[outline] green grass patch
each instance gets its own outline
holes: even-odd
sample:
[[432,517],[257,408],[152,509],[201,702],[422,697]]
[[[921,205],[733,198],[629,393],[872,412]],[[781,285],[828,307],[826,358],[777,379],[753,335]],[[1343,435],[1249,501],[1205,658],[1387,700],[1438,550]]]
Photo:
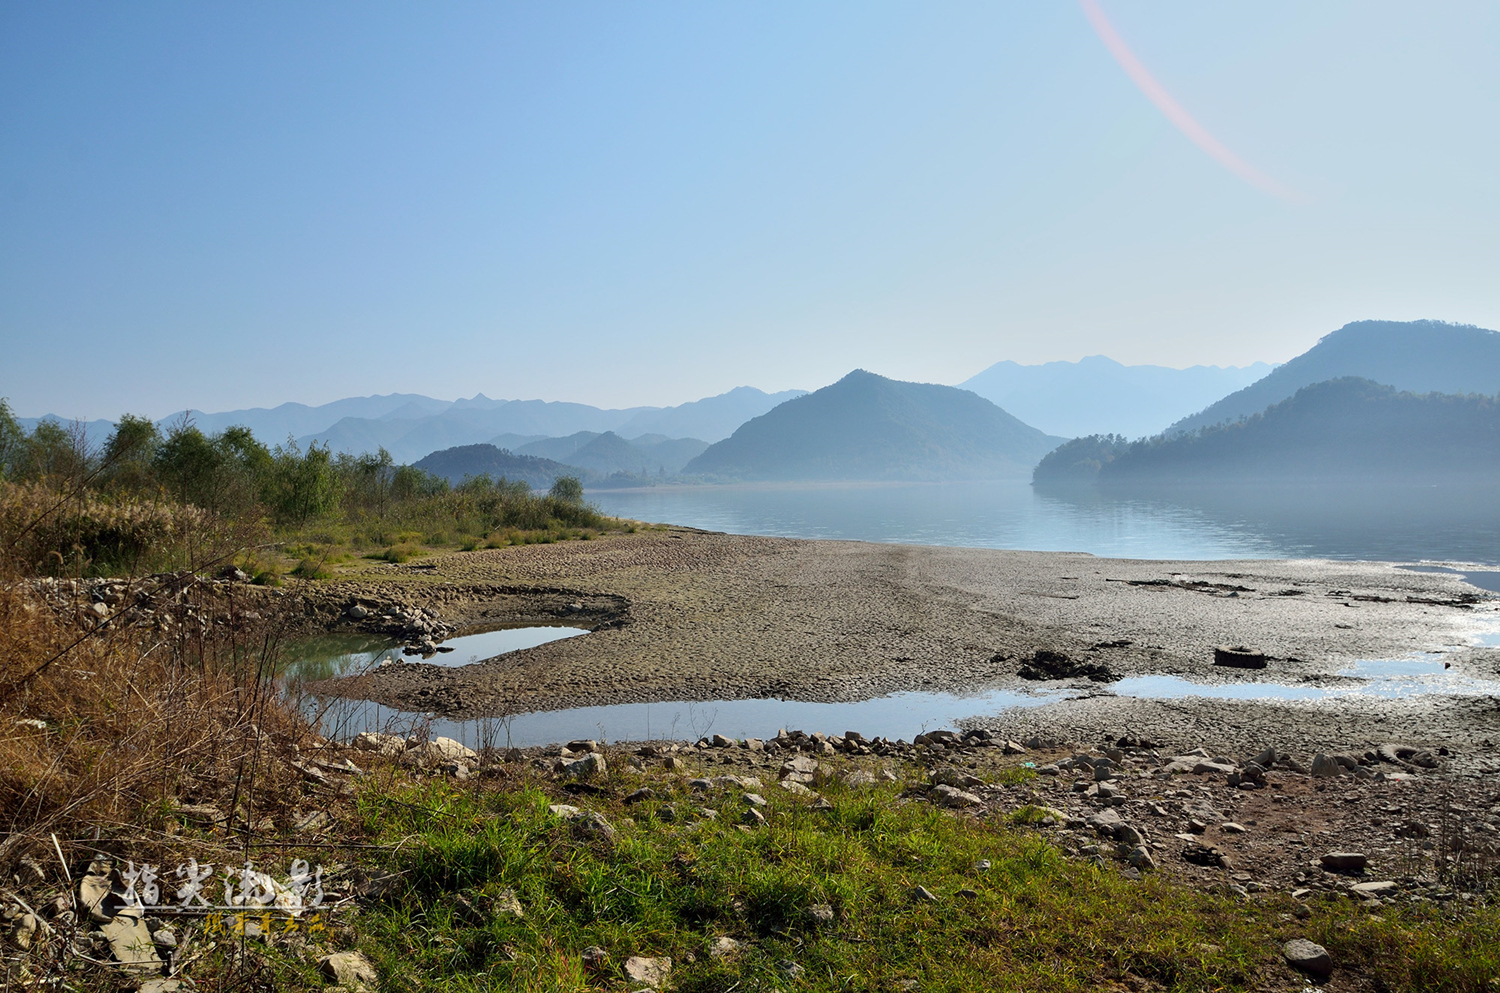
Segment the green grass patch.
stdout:
[[[549,784],[516,777],[503,787],[444,781],[366,788],[356,800],[363,833],[393,849],[383,868],[402,873],[400,891],[346,919],[346,934],[378,964],[390,989],[543,991],[623,988],[622,962],[631,955],[670,956],[673,991],[790,990],[893,991],[918,982],[922,991],[1155,989],[1160,990],[1245,990],[1300,987],[1278,957],[1282,941],[1304,935],[1326,945],[1339,963],[1359,963],[1391,990],[1489,991],[1500,972],[1500,916],[1492,906],[1446,916],[1442,911],[1386,910],[1377,918],[1345,901],[1314,904],[1309,920],[1296,920],[1287,895],[1248,901],[1189,890],[1152,875],[1132,881],[1116,867],[1068,857],[1039,831],[954,816],[920,801],[899,799],[897,786],[866,790],[827,786],[828,811],[767,784],[767,825],[743,831],[744,789],[691,792],[683,781],[616,771],[600,784],[604,794],[568,797]],[[559,801],[604,814],[617,828],[614,843],[582,839],[547,807]],[[709,942],[723,935],[744,942],[741,953],[723,960],[707,955]],[[580,954],[592,944],[610,952],[602,973],[585,972]],[[494,910],[504,890],[514,891],[526,911],[520,919]],[[645,783],[657,797],[626,808],[619,798]],[[808,912],[815,904],[832,907],[834,920],[823,923]],[[939,896],[936,904],[913,897],[917,885]],[[787,961],[802,969],[793,979],[783,969]]]

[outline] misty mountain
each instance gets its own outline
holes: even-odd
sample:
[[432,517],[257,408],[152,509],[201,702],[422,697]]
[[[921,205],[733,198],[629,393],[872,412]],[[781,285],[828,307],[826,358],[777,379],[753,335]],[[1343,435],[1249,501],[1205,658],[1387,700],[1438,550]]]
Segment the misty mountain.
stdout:
[[1135,437],[1156,434],[1170,424],[1266,376],[1274,367],[1263,362],[1244,367],[1193,366],[1184,370],[1152,365],[1127,366],[1101,355],[1086,357],[1077,362],[1054,361],[1038,365],[1023,365],[1008,361],[999,362],[960,384],[1042,431],[1067,437],[1111,433]]
[[644,440],[627,441],[613,432],[605,432],[573,452],[567,460],[569,464],[578,466],[606,476],[618,472],[647,476],[662,474],[675,475],[684,465],[707,449],[709,443],[696,439],[668,439],[658,435],[646,435]]
[[579,471],[576,467],[561,464],[551,460],[518,454],[487,444],[474,444],[454,447],[433,453],[414,463],[414,467],[446,479],[451,483],[457,484],[468,478],[488,475],[493,479],[504,478],[511,481],[524,481],[536,489],[549,489],[559,476],[572,476],[587,481],[588,473]]
[[727,438],[743,423],[768,411],[786,401],[807,394],[805,390],[790,390],[769,394],[752,387],[738,387],[723,394],[663,409],[642,411],[613,430],[624,438],[637,438],[641,435],[652,434],[681,439],[701,439],[709,443]]
[[1204,428],[1197,432],[1130,441],[1117,437],[1078,438],[1050,453],[1036,468],[1033,478],[1038,485],[1096,481],[1102,486],[1134,484],[1242,484],[1264,482],[1500,480],[1500,397],[1405,392],[1361,378],[1345,377],[1304,387],[1290,397],[1247,419]]
[[588,431],[582,431],[561,437],[550,437],[537,439],[514,449],[517,453],[552,459],[559,461],[566,461],[581,448],[600,436],[602,432]]
[[325,443],[337,451],[360,452],[383,446],[399,461],[409,461],[442,448],[493,441],[498,435],[509,434],[555,439],[585,432],[597,435],[610,431],[629,437],[650,433],[666,434],[652,425],[664,425],[686,434],[677,437],[723,437],[742,421],[734,420],[747,411],[746,418],[765,412],[791,393],[769,394],[746,386],[722,395],[667,408],[640,407],[621,409],[603,409],[582,404],[539,400],[516,401],[492,400],[482,395],[455,402],[438,413],[415,418],[343,418],[329,427],[298,438],[300,444]]
[[978,395],[955,387],[895,381],[858,369],[831,386],[786,402],[741,426],[730,438],[715,444],[685,466],[684,473],[750,480],[923,480],[996,478],[1023,472],[1060,441],[1025,424]]
[[1260,380],[1173,424],[1168,432],[1177,433],[1247,417],[1288,398],[1305,386],[1343,377],[1359,377],[1415,393],[1481,394],[1492,395],[1500,391],[1500,333],[1472,326],[1428,320],[1408,322],[1364,321],[1350,323],[1319,340],[1313,348],[1280,366]]

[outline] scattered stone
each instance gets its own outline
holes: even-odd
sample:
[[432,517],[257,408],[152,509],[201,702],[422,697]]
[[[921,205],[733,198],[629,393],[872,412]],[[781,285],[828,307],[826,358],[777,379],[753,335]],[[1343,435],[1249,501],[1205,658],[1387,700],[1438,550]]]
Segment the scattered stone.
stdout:
[[607,762],[604,756],[599,753],[591,752],[575,759],[559,759],[555,770],[566,778],[585,778],[603,776],[607,771]]
[[626,959],[624,966],[624,972],[632,990],[649,989],[659,991],[664,990],[672,968],[672,960],[666,956],[657,958],[633,956]]
[[1327,978],[1333,971],[1332,959],[1324,947],[1306,939],[1296,938],[1285,943],[1282,950],[1283,956],[1291,966],[1316,977]]
[[784,959],[779,961],[776,967],[778,972],[784,977],[790,980],[796,980],[803,974],[804,970],[802,966],[789,959]]
[[762,795],[755,793],[747,793],[743,796],[746,803],[753,807],[763,807],[767,806],[768,802]]
[[524,918],[524,911],[517,895],[513,889],[508,888],[499,892],[492,900],[494,910],[497,915],[508,915],[520,918]]
[[830,904],[813,904],[807,908],[806,913],[810,920],[820,925],[833,923],[836,914]]
[[590,812],[583,815],[570,818],[575,836],[587,841],[601,841],[607,844],[613,844],[617,833],[613,825],[601,814],[597,812]]
[[816,795],[814,791],[802,783],[788,779],[780,782],[780,787],[784,790],[798,796],[812,796]]
[[323,956],[317,961],[324,976],[337,986],[353,990],[375,985],[378,981],[378,975],[372,963],[361,952],[340,952]]
[[743,949],[743,943],[731,937],[718,937],[709,942],[708,953],[712,958],[726,958],[735,956]]
[[548,806],[549,813],[557,817],[565,819],[569,819],[578,815],[581,813],[580,808],[572,805],[564,804],[553,804]]
[[715,733],[711,739],[712,746],[716,748],[732,748],[737,746],[738,742],[721,734]]
[[1378,897],[1388,895],[1397,889],[1397,884],[1393,881],[1371,881],[1354,884],[1350,890],[1353,895],[1360,897]]
[[630,805],[654,799],[656,795],[655,791],[648,787],[643,787],[628,794],[624,799],[625,804]]
[[1313,757],[1311,769],[1311,775],[1315,778],[1332,778],[1342,774],[1342,767],[1336,760],[1321,752],[1317,752]]
[[1150,871],[1156,869],[1156,863],[1148,849],[1138,846],[1129,853],[1126,860],[1129,866],[1141,871]]
[[945,768],[932,773],[931,782],[937,785],[944,785],[966,790],[985,786],[983,779],[955,768]]
[[584,967],[591,971],[596,971],[602,968],[609,958],[608,952],[600,946],[592,945],[584,948],[581,954],[581,960]]
[[1330,852],[1321,857],[1320,862],[1326,869],[1337,872],[1360,872],[1364,870],[1367,864],[1367,857],[1364,853],[1346,852]]
[[[1021,678],[1034,681],[1069,679],[1084,677],[1096,682],[1108,682],[1118,678],[1106,665],[1077,661],[1061,653],[1044,649],[1036,651],[1029,659],[1024,660],[1017,673]],[[996,662],[1004,659],[997,657]]]
[[878,780],[875,774],[867,770],[853,770],[843,777],[845,785],[853,788],[868,787],[876,785]]
[[746,825],[753,827],[763,826],[766,822],[765,815],[753,806],[746,809],[742,817],[742,822]]
[[1221,830],[1226,833],[1235,834],[1243,834],[1248,832],[1248,828],[1236,822],[1226,822],[1221,825]]
[[939,785],[934,787],[931,793],[932,798],[941,806],[952,808],[960,808],[982,806],[984,801],[975,794],[947,785]]
[[923,902],[938,902],[939,898],[924,886],[919,885],[912,888],[912,895],[913,899]]

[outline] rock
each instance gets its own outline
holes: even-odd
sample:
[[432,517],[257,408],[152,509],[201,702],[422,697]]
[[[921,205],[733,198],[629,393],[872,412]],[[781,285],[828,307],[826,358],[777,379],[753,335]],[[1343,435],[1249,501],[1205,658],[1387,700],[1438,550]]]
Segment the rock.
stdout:
[[1214,665],[1246,669],[1265,669],[1269,659],[1265,654],[1242,646],[1221,646],[1214,647]]
[[731,937],[719,937],[712,940],[708,946],[708,955],[713,958],[726,958],[735,956],[742,950],[743,946],[741,942]]
[[942,806],[950,808],[960,808],[982,806],[984,801],[975,794],[946,785],[938,785],[933,788],[930,795],[935,802]]
[[753,807],[763,807],[767,806],[768,802],[764,797],[756,793],[747,793],[743,796],[746,803]]
[[686,764],[684,760],[676,756],[667,756],[663,762],[663,767],[668,770],[675,771],[679,771],[685,768]]
[[835,920],[835,913],[830,904],[812,904],[806,910],[806,915],[812,922],[819,925],[830,924]]
[[367,986],[373,987],[378,981],[378,975],[372,963],[361,952],[340,952],[323,956],[317,960],[324,977],[336,985],[348,989],[361,989]]
[[978,777],[958,769],[950,768],[946,768],[932,772],[931,782],[938,785],[944,785],[961,789],[971,789],[984,786],[984,781]]
[[1333,969],[1332,959],[1324,947],[1306,939],[1298,938],[1285,943],[1282,950],[1283,955],[1287,962],[1295,968],[1314,976],[1325,978],[1331,974]]
[[369,616],[369,610],[356,602],[345,611],[346,616],[355,621],[362,620]]
[[101,874],[89,873],[79,879],[79,905],[89,913],[90,919],[98,923],[106,922],[114,916],[114,901],[110,900],[111,885],[109,877]]
[[651,989],[659,991],[664,990],[672,968],[672,960],[667,957],[654,958],[637,956],[633,956],[625,960],[624,971],[631,990]]
[[354,736],[350,743],[355,748],[362,751],[374,752],[391,757],[399,756],[407,749],[406,739],[400,736],[375,732],[363,732]]
[[911,892],[913,899],[922,902],[939,902],[939,898],[924,886],[918,885],[913,888]]
[[1331,852],[1321,856],[1320,861],[1325,868],[1337,872],[1358,872],[1363,871],[1367,864],[1367,857],[1364,853],[1346,852]]
[[1336,760],[1321,752],[1317,752],[1313,757],[1311,769],[1311,775],[1316,778],[1329,778],[1338,776],[1342,774],[1342,767]]
[[1150,871],[1156,869],[1156,862],[1147,848],[1137,846],[1129,854],[1126,860],[1128,865],[1140,871]]
[[476,752],[454,739],[445,737],[437,737],[427,744],[426,748],[427,754],[438,761],[471,763],[477,761],[479,757]]
[[712,779],[712,785],[721,788],[738,788],[748,790],[758,790],[763,785],[759,777],[747,776],[723,775]]
[[804,970],[802,966],[789,959],[783,959],[778,962],[776,968],[779,974],[790,980],[796,980],[803,974]]
[[597,753],[589,753],[575,759],[559,759],[555,770],[566,778],[585,778],[603,776],[607,771],[607,762],[603,754]]
[[721,734],[714,733],[710,740],[711,745],[716,748],[732,748],[737,746],[738,742]]
[[817,761],[807,756],[799,755],[785,761],[780,768],[779,775],[781,779],[792,779],[799,782],[810,783],[819,766]]
[[1018,742],[1007,740],[1002,743],[1003,754],[1008,756],[1026,754],[1028,753],[1028,749]]
[[813,790],[802,783],[788,779],[782,780],[779,785],[782,789],[799,796],[812,796],[816,795]]
[[654,799],[656,795],[655,791],[648,787],[642,787],[632,792],[625,797],[623,803],[630,805]]
[[593,841],[599,841],[609,844],[613,844],[617,833],[615,828],[603,815],[596,812],[588,813],[570,818],[575,836],[584,840]]
[[494,897],[492,902],[494,911],[498,915],[508,915],[520,918],[524,918],[524,912],[516,892],[508,888],[501,891]]
[[179,993],[182,989],[182,981],[177,979],[154,978],[144,981],[137,989],[137,993]]
[[564,804],[553,804],[548,806],[549,813],[559,818],[568,819],[576,816],[581,813],[580,808],[572,805]]
[[1350,892],[1357,897],[1377,897],[1389,895],[1397,889],[1397,884],[1393,881],[1371,881],[1356,884],[1350,888]]
[[175,932],[167,928],[162,928],[152,933],[152,938],[153,942],[157,947],[170,949],[178,947],[178,940]]
[[1114,778],[1117,774],[1112,761],[1106,758],[1097,760],[1093,766],[1093,779],[1097,782],[1103,782]]
[[1196,762],[1191,771],[1195,774],[1230,774],[1236,772],[1236,767],[1231,764],[1201,760]]
[[1248,832],[1247,828],[1240,824],[1235,822],[1226,822],[1221,825],[1221,830],[1226,833],[1235,834],[1243,834]]
[[1274,765],[1278,758],[1278,751],[1273,747],[1268,747],[1255,755],[1251,760],[1255,764],[1267,769]]
[[754,807],[748,807],[742,816],[742,823],[752,827],[762,826],[767,822],[764,814]]
[[854,788],[868,787],[876,785],[879,781],[874,773],[867,770],[854,770],[844,776],[843,782],[848,786]]
[[1097,834],[1103,836],[1114,837],[1117,828],[1123,823],[1119,814],[1112,808],[1107,808],[1090,816],[1086,822],[1086,826]]
[[584,967],[591,971],[597,971],[606,963],[609,957],[608,952],[600,946],[593,945],[585,947],[581,954],[581,960]]
[[1113,839],[1125,845],[1139,846],[1144,839],[1140,832],[1128,823],[1121,822],[1114,828]]
[[575,739],[567,744],[567,749],[576,754],[581,754],[596,753],[602,751],[598,741],[593,739]]

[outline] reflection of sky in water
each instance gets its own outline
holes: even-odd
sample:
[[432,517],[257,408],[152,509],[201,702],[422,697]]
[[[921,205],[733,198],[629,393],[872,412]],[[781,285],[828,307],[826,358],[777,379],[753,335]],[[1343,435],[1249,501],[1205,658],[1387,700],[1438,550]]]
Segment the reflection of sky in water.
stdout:
[[[781,727],[838,733],[853,729],[868,737],[911,738],[925,729],[952,728],[960,718],[997,713],[1013,707],[1037,706],[1061,698],[1062,691],[1041,695],[1018,692],[995,691],[968,696],[933,693],[904,693],[849,703],[820,703],[766,699],[701,702],[635,703],[516,715],[508,720],[464,721],[431,720],[431,734],[450,736],[474,746],[477,742],[522,747],[581,738],[616,740],[692,739],[715,732],[732,737],[772,738]],[[324,723],[328,732],[343,737],[368,729],[404,731],[423,718],[362,701],[344,701],[331,706]]]
[[388,659],[398,663],[415,662],[453,667],[466,665],[499,655],[587,633],[584,629],[561,626],[530,626],[497,629],[449,639],[441,643],[443,647],[451,647],[453,651],[436,654],[424,660],[419,656],[403,656],[401,646],[392,644],[388,639],[359,636],[331,636],[300,640],[288,646],[286,653],[292,660],[284,670],[293,680],[310,681],[356,672],[376,665]]
[[1328,486],[1289,487],[1233,487],[1175,491],[1171,497],[1102,495],[1095,491],[1052,493],[1034,490],[1025,479],[993,482],[934,484],[752,486],[668,486],[636,491],[589,490],[588,497],[606,513],[734,533],[978,547],[1086,552],[1107,557],[1176,559],[1315,557],[1400,561],[1500,562],[1500,488]]

